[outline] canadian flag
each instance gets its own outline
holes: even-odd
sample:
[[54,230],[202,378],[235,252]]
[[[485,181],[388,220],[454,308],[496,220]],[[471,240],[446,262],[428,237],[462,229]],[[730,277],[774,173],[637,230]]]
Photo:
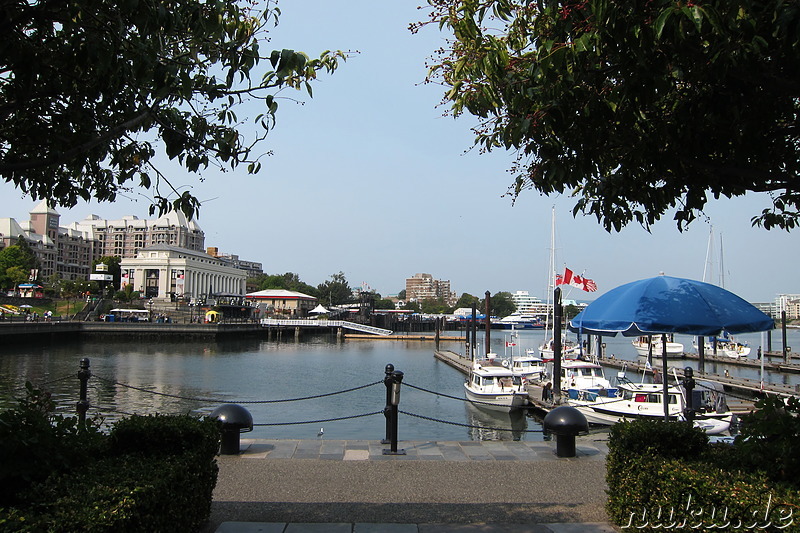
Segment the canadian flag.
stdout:
[[511,347],[516,346],[516,343],[512,342],[506,342],[506,347]]
[[569,285],[578,288],[587,292],[593,292],[597,290],[597,285],[593,280],[574,274],[573,271],[565,267],[565,271],[563,275],[556,275],[556,285]]

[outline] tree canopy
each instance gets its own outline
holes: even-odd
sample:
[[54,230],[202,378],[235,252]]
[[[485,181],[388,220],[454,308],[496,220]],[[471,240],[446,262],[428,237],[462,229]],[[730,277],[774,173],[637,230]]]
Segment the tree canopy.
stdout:
[[611,232],[635,220],[646,228],[672,210],[680,230],[693,221],[711,198],[742,196],[751,191],[771,194],[761,213],[753,213],[752,224],[790,229],[800,223],[800,130],[798,122],[800,87],[800,9],[796,2],[743,0],[657,0],[618,2],[607,0],[428,0],[432,8],[429,21],[453,32],[452,46],[442,50],[431,70],[431,78],[447,86],[446,99],[455,115],[469,113],[480,118],[474,143],[483,150],[504,149],[516,151],[515,179],[508,193],[514,198],[530,188],[545,194],[569,194],[576,198],[573,213],[592,214]]
[[0,249],[0,287],[3,288],[13,287],[17,284],[28,281],[32,270],[39,268],[39,262],[34,253],[24,238],[20,237],[16,244]]
[[[152,194],[151,214],[178,208],[190,217],[198,211],[199,201],[167,178],[154,162],[159,151],[182,165],[187,171],[200,174],[212,165],[224,170],[246,164],[249,173],[258,172],[264,152],[256,150],[274,124],[278,105],[277,93],[284,88],[305,89],[311,94],[311,83],[322,69],[332,73],[347,54],[327,51],[316,59],[290,49],[263,52],[269,25],[277,24],[279,11],[271,0],[258,12],[256,0],[221,1],[173,0],[162,2],[76,0],[68,2],[37,2],[11,1],[0,4],[0,143],[0,177],[35,199],[49,198],[56,205],[72,207],[80,200],[113,201],[119,193],[140,185]],[[262,109],[246,117],[236,116],[243,103],[258,102]]]

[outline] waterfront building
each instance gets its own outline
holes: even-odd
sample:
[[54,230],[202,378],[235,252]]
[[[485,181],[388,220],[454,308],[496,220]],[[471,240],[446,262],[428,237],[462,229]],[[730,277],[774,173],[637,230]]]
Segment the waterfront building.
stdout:
[[423,273],[418,273],[413,276],[405,280],[406,299],[412,301],[432,300],[441,299],[448,305],[453,305],[457,300],[456,294],[450,290],[450,280],[442,280],[434,279],[431,274]]
[[776,318],[781,318],[781,313],[785,311],[787,320],[795,320],[800,319],[800,294],[781,294],[776,297],[775,304],[775,312],[771,315]]
[[551,313],[552,304],[542,302],[540,298],[530,295],[528,291],[518,291],[513,292],[511,296],[517,310],[521,314],[545,317]]
[[41,263],[37,279],[46,280],[55,274],[66,280],[89,280],[92,261],[104,256],[118,256],[122,258],[133,258],[145,247],[157,244],[164,244],[202,252],[204,248],[204,234],[195,221],[189,221],[181,212],[170,212],[154,220],[140,219],[132,214],[117,220],[105,220],[96,215],[90,215],[81,221],[62,226],[60,214],[43,199],[29,214],[31,220],[18,222],[13,218],[0,218],[0,248],[16,244],[20,238],[25,239]]
[[164,300],[189,299],[203,303],[218,296],[245,295],[246,272],[232,266],[227,262],[202,252],[165,244],[160,244],[143,248],[135,257],[121,259],[121,288],[130,283],[145,298]]
[[248,261],[240,259],[238,255],[229,254],[220,252],[217,247],[208,247],[206,250],[209,255],[226,261],[233,266],[247,272],[249,277],[254,277],[264,274],[262,263],[258,262]]
[[298,292],[281,289],[268,289],[246,294],[246,299],[252,302],[253,306],[258,308],[262,317],[272,313],[278,313],[295,317],[304,317],[308,315],[309,311],[315,308],[317,304],[317,298]]
[[39,261],[40,265],[37,279],[44,280],[56,275],[67,280],[85,280],[89,278],[92,260],[100,257],[96,241],[91,233],[75,228],[60,226],[60,213],[48,206],[47,201],[43,200],[32,209],[29,221],[18,222],[13,218],[0,218],[0,248],[14,245],[21,239],[25,240]]
[[172,211],[154,220],[141,219],[133,215],[128,215],[116,220],[103,219],[93,214],[78,222],[73,223],[67,227],[89,234],[97,243],[99,256],[118,256],[122,258],[133,258],[145,247],[162,244],[200,252],[204,251],[204,233],[195,220],[190,220],[181,212]]

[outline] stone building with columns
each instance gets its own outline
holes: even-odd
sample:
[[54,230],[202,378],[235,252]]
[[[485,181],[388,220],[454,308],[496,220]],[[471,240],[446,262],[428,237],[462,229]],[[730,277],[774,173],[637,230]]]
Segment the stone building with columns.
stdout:
[[170,300],[176,298],[205,300],[215,295],[245,295],[247,272],[233,267],[227,262],[202,252],[165,244],[158,244],[141,249],[135,257],[121,259],[121,288],[132,283],[134,290],[139,291],[141,296],[149,299]]

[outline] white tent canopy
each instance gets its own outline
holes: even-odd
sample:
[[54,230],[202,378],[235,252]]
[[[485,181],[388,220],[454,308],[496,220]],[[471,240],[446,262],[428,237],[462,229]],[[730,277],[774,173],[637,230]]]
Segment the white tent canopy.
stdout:
[[325,314],[330,312],[324,307],[320,304],[310,311],[309,312],[309,313],[314,314]]

